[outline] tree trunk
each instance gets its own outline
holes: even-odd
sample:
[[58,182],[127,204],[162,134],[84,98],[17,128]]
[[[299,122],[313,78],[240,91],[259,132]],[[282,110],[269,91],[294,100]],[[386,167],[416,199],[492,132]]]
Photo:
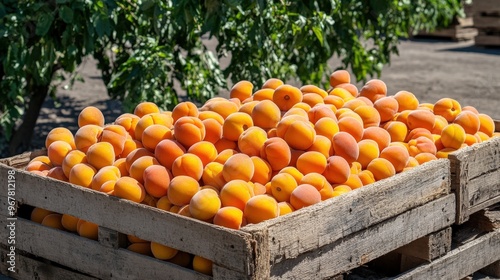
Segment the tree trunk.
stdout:
[[31,142],[34,130],[41,108],[48,93],[49,85],[44,86],[35,86],[31,87],[31,97],[29,101],[28,107],[23,118],[23,121],[19,128],[13,134],[9,144],[9,153],[12,155],[18,154],[28,150]]

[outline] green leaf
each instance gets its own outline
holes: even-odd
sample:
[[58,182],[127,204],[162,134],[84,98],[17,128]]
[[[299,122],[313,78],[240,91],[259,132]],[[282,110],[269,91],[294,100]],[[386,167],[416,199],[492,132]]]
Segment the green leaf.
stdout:
[[41,15],[38,22],[36,26],[35,34],[42,37],[46,35],[48,32],[51,26],[54,19],[54,18],[51,13],[45,13]]
[[59,9],[59,15],[63,20],[66,23],[72,23],[73,19],[73,10],[67,6],[60,6]]
[[322,46],[323,44],[323,34],[321,28],[317,26],[313,26],[312,29],[314,33],[319,41]]
[[69,2],[71,0],[56,0],[56,4],[64,4]]

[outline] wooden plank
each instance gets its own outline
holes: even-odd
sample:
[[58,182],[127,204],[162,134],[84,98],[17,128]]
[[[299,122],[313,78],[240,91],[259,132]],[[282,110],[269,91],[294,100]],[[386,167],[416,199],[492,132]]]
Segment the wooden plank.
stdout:
[[[250,275],[255,267],[252,258],[254,249],[251,242],[251,235],[242,231],[227,229],[144,205],[139,204],[85,188],[49,178],[37,176],[28,172],[17,169],[16,174],[16,199],[21,203],[43,208],[55,212],[69,214],[125,234],[130,234],[142,239],[157,242],[177,249],[204,257],[223,267]],[[0,193],[6,193],[6,179],[7,170],[11,168],[0,163]]]
[[[0,268],[0,273],[13,279],[24,280],[51,280],[55,279],[76,280],[98,280],[96,278],[89,276],[52,264],[48,261],[41,261],[24,255],[20,253],[17,254],[16,259],[16,268],[15,272],[8,271],[8,267],[3,256],[7,253],[4,248],[0,248],[1,259]],[[4,279],[1,276],[0,274],[0,279]]]
[[493,46],[495,47],[500,46],[500,34],[489,35],[481,34],[481,33],[475,37],[475,45],[482,46]]
[[483,29],[495,29],[500,31],[500,17],[496,16],[489,16],[475,15],[474,18],[474,25],[476,28]]
[[44,149],[40,149],[27,153],[25,153],[11,157],[3,159],[0,159],[0,163],[14,168],[20,168],[26,166],[29,161],[34,158],[38,156],[46,155],[46,150]]
[[484,231],[492,231],[500,228],[500,203],[493,206],[482,210],[476,213],[471,216],[471,221],[473,221],[475,226]]
[[271,268],[271,279],[321,279],[328,276],[343,273],[370,261],[430,233],[449,226],[454,222],[455,208],[455,195],[451,194],[438,199],[377,224],[365,230],[350,235],[342,239],[312,251],[302,254],[295,259],[291,259],[275,264]]
[[127,235],[108,228],[100,226],[98,230],[98,239],[99,243],[105,246],[107,246],[111,248],[122,248],[126,247],[127,241]]
[[301,254],[335,242],[351,234],[433,200],[448,193],[450,189],[449,184],[449,166],[447,160],[437,160],[425,164],[416,168],[356,190],[290,214],[255,225],[246,226],[241,230],[249,232],[254,228],[260,229],[267,228],[269,238],[268,242],[272,264],[278,263],[284,260],[294,258]]
[[452,232],[451,227],[446,227],[448,228],[443,229],[418,239],[396,250],[398,252],[402,254],[407,256],[411,256],[417,258],[427,261],[431,261],[446,254],[451,250]]
[[402,280],[407,279],[415,280],[420,279],[424,280],[433,279],[461,279],[500,259],[500,229],[497,229],[451,251],[446,255],[437,259],[430,263],[419,267],[393,278]]
[[500,132],[500,121],[498,120],[496,120],[494,121],[495,125],[495,130],[496,132]]
[[480,270],[480,272],[486,275],[491,277],[500,278],[500,261],[497,261],[493,263]]
[[[462,149],[449,155],[451,174],[451,189],[454,190],[457,196],[457,216],[456,220],[457,224],[461,224],[468,220],[469,216],[482,208],[471,208],[478,204],[483,208],[496,203],[500,189],[500,136],[481,143],[468,147]],[[478,192],[479,188],[482,191]]]
[[472,9],[474,10],[474,14],[475,14],[483,12],[492,13],[500,13],[500,2],[497,0],[473,0],[472,5]]
[[[16,249],[22,250],[34,255],[50,260],[62,265],[101,279],[208,279],[212,278],[182,267],[163,261],[157,260],[151,257],[145,256],[123,249],[116,249],[105,246],[95,241],[81,237],[77,235],[48,227],[20,218],[16,222]],[[6,220],[0,215],[1,223],[4,224]],[[1,233],[2,241],[5,240],[4,231]]]

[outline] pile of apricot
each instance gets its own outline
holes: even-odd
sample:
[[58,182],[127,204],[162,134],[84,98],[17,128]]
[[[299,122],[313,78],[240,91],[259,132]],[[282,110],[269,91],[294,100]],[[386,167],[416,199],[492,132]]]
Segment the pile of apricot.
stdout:
[[[88,107],[81,111],[78,120],[79,129],[74,135],[66,128],[54,128],[46,137],[47,156],[34,158],[25,169],[41,175],[54,178],[111,195],[228,228],[239,229],[246,224],[262,222],[320,202],[386,178],[437,158],[446,158],[448,154],[461,148],[485,141],[495,136],[493,119],[470,106],[462,107],[455,99],[443,98],[434,103],[422,103],[410,92],[404,90],[388,96],[386,84],[378,79],[369,80],[360,90],[351,83],[348,71],[338,70],[330,76],[331,89],[327,91],[313,85],[306,85],[299,88],[283,83],[280,79],[270,79],[258,90],[249,81],[239,81],[231,90],[229,99],[214,97],[200,107],[191,102],[182,102],[171,111],[161,111],[155,103],[145,102],[137,105],[133,113],[122,114],[112,124],[106,125],[102,112],[94,107]],[[97,225],[66,215],[62,215],[37,208],[33,213],[33,221],[74,232],[90,238],[97,238]],[[162,245],[129,236],[129,249],[161,259],[182,263],[192,262],[190,255]],[[196,256],[199,271],[208,270],[210,262]]]

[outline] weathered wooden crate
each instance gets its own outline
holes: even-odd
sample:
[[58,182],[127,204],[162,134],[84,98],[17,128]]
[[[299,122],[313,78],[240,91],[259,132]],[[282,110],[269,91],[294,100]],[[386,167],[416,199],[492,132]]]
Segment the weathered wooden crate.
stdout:
[[[278,218],[254,225],[248,225],[239,230],[231,230],[202,222],[63,182],[34,175],[20,169],[16,170],[16,199],[20,205],[29,205],[75,216],[100,225],[98,242],[66,232],[43,226],[19,217],[16,222],[16,249],[85,274],[82,279],[93,277],[101,279],[321,279],[340,274],[359,266],[428,234],[447,227],[455,222],[455,195],[450,193],[450,169],[448,160],[437,160],[346,194]],[[130,234],[146,240],[151,240],[213,261],[213,278],[170,263],[134,253],[119,247],[118,233]],[[7,170],[24,167],[38,153],[26,153],[0,161],[0,202],[2,209],[6,209]],[[14,278],[23,279],[29,269],[34,270],[44,266],[30,259],[28,255],[18,260],[19,274],[7,274]],[[0,242],[5,245],[7,231],[1,231]],[[6,213],[1,212],[3,228],[7,222]]]
[[485,209],[472,215],[470,221],[461,225],[456,225],[419,239],[380,258],[373,261],[366,266],[355,270],[344,278],[351,279],[398,279],[462,279],[477,272],[500,279],[500,203],[495,206]]
[[500,46],[500,0],[474,0],[472,5],[473,9],[473,15],[474,25],[478,30],[478,34],[475,39],[475,44],[481,46]]
[[[451,188],[455,192],[457,200],[456,223],[461,224],[465,222],[471,214],[476,212],[500,201],[500,136],[487,141],[468,147],[462,149],[449,155],[451,170]],[[495,120],[496,132],[500,131],[500,122]]]

